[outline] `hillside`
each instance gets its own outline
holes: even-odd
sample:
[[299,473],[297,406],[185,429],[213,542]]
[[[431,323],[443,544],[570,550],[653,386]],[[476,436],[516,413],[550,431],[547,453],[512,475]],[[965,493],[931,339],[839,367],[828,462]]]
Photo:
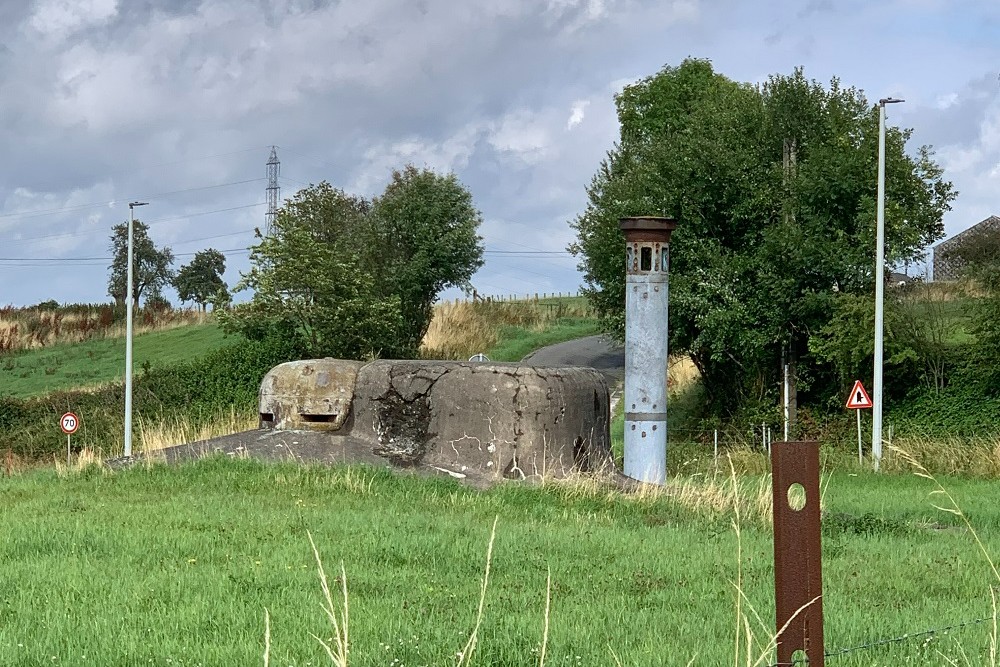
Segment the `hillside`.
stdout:
[[[298,357],[296,351],[279,344],[247,341],[236,337],[227,338],[215,323],[187,325],[136,335],[134,346],[135,371],[134,414],[138,449],[153,449],[245,430],[256,424],[257,392],[263,375],[274,365]],[[0,355],[0,451],[30,461],[40,461],[65,448],[65,440],[53,422],[66,409],[79,413],[83,425],[73,439],[74,449],[90,448],[110,456],[122,450],[124,338],[103,334],[92,339],[74,343],[45,341],[45,347]],[[483,351],[494,360],[516,360],[539,347],[596,332],[596,322],[589,314],[584,300],[577,298],[536,302],[439,303],[427,340],[436,344],[421,351],[426,358],[463,360]]]
[[[110,383],[123,381],[124,374],[125,341],[123,337],[93,339],[78,343],[64,343],[0,357],[0,368],[4,372],[0,394],[24,398],[42,395],[56,391],[97,388]],[[133,344],[133,355],[136,373],[146,365],[158,367],[189,361],[205,355],[229,342],[217,323],[183,326],[165,330],[152,331],[135,336]]]

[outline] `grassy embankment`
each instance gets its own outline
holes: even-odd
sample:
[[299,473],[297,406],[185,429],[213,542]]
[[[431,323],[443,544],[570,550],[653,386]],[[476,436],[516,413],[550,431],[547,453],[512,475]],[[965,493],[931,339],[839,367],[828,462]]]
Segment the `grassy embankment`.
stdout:
[[461,302],[445,302],[435,306],[435,314],[422,345],[422,355],[428,358],[455,359],[466,359],[481,352],[494,361],[518,361],[540,347],[599,333],[598,326],[584,297],[563,297],[525,301],[481,303]]
[[[0,357],[0,369],[4,374],[2,393],[22,398],[41,395],[61,390],[97,388],[112,383],[124,381],[125,337],[102,337],[75,343],[63,342]],[[134,338],[133,355],[136,372],[140,372],[145,364],[164,366],[191,361],[231,342],[213,320],[202,324],[195,324],[141,333]]]
[[[42,309],[0,309],[0,344],[8,346],[0,354],[0,448],[28,458],[47,457],[62,448],[55,420],[66,410],[77,410],[84,422],[74,440],[79,446],[97,449],[110,456],[122,448],[121,418],[124,341],[111,306],[83,306],[53,311]],[[150,450],[252,428],[257,424],[255,398],[261,376],[272,364],[284,360],[260,350],[226,354],[226,349],[239,342],[239,338],[225,337],[212,318],[182,310],[140,314],[134,346],[136,377],[136,448]],[[465,359],[482,351],[497,361],[514,361],[540,346],[597,332],[582,298],[568,297],[528,302],[480,303],[447,303],[438,305],[423,353],[428,358]]]
[[[332,638],[308,535],[313,534],[337,597],[341,562],[348,576],[350,665],[455,665],[474,627],[491,523],[499,515],[485,604],[473,664],[538,665],[547,622],[546,665],[769,665],[773,591],[767,477],[740,476],[735,495],[727,475],[672,478],[672,493],[627,497],[586,484],[548,483],[539,489],[511,484],[483,493],[447,481],[428,480],[368,469],[269,467],[251,461],[216,460],[176,467],[156,467],[115,473],[34,471],[0,480],[5,501],[0,539],[0,664],[179,665],[263,664],[266,609],[270,617],[270,664],[296,666],[331,664],[314,637]],[[931,482],[908,475],[851,474],[825,472],[824,585],[827,648],[837,648],[990,616],[989,586],[998,582],[960,518],[930,507]],[[836,658],[838,665],[988,665],[989,622],[954,632]],[[993,482],[946,479],[992,553],[1000,546],[1000,498]],[[746,596],[739,607],[754,635],[750,660],[737,636],[736,586]],[[546,578],[551,573],[551,607],[546,621]]]

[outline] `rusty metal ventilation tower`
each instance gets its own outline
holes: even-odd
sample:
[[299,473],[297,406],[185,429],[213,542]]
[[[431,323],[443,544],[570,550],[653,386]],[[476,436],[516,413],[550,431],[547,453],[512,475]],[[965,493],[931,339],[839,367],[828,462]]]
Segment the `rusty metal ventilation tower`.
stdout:
[[266,222],[266,235],[270,236],[277,211],[280,194],[280,187],[278,183],[278,179],[280,171],[280,162],[277,156],[276,150],[277,146],[272,146],[270,156],[267,165],[267,173],[268,185],[266,191],[266,201],[267,205]]
[[622,218],[619,225],[626,239],[626,297],[624,402],[625,412],[624,474],[642,482],[663,485],[666,477],[667,428],[668,294],[669,240],[678,223],[672,218],[647,216]]

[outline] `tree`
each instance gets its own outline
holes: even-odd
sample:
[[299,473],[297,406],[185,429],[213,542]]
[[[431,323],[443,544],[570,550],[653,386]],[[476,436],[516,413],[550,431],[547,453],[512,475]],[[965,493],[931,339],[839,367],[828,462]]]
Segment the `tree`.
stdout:
[[[873,289],[878,113],[859,90],[841,87],[835,78],[828,87],[806,79],[800,68],[788,76],[773,75],[762,87],[734,82],[715,72],[708,61],[687,60],[625,88],[615,99],[622,133],[588,187],[589,202],[586,211],[571,223],[579,238],[570,248],[581,260],[589,295],[607,331],[622,337],[624,322],[624,241],[617,224],[621,216],[663,214],[677,218],[679,225],[672,238],[670,333],[672,351],[687,353],[698,367],[715,409],[730,414],[753,402],[774,399],[784,352],[813,365],[801,374],[816,387],[834,378],[832,369],[809,357],[808,340],[829,322],[839,297]],[[904,148],[910,132],[890,129],[887,136],[887,263],[918,257],[943,231],[941,220],[955,194],[926,146],[909,155]]]
[[962,278],[974,288],[970,292],[979,296],[971,301],[971,332],[975,337],[970,369],[983,389],[993,395],[1000,395],[1000,327],[996,326],[1000,318],[1000,232],[988,227],[977,227],[966,233],[961,243],[946,249],[944,259],[962,268]]
[[181,301],[193,301],[201,306],[202,311],[206,311],[208,303],[216,299],[228,300],[228,289],[222,277],[225,270],[225,257],[220,251],[210,248],[197,253],[189,264],[182,267],[173,279],[172,284],[176,290]]
[[483,243],[477,232],[482,220],[480,212],[474,207],[471,194],[452,173],[444,176],[408,165],[401,171],[394,171],[390,182],[381,196],[374,200],[368,219],[364,250],[368,266],[377,267],[377,283],[383,296],[397,295],[402,306],[406,350],[411,354],[416,353],[431,321],[433,304],[440,292],[449,287],[470,288],[470,280],[483,263]]
[[324,184],[301,191],[278,212],[270,234],[250,250],[251,268],[236,287],[237,291],[251,289],[255,292],[251,301],[222,316],[226,330],[240,332],[252,340],[263,340],[278,335],[310,356],[356,359],[396,355],[402,336],[402,319],[398,297],[379,294],[371,274],[351,247],[343,247],[335,230],[348,223],[339,217],[344,212],[340,208],[327,206],[332,200],[347,201],[348,197]]
[[[175,259],[169,246],[158,249],[148,235],[149,226],[138,220],[133,221],[133,307],[138,308],[141,297],[159,294],[163,287],[170,282],[172,275],[170,267]],[[128,221],[113,226],[110,248],[113,258],[109,270],[108,292],[119,307],[124,306],[127,290],[127,251]]]
[[404,357],[415,355],[430,322],[433,302],[442,290],[451,286],[467,287],[473,274],[482,264],[482,239],[475,233],[482,221],[469,193],[452,174],[445,176],[410,166],[395,172],[384,193],[373,201],[345,193],[324,182],[299,191],[280,209],[271,235],[251,251],[251,272],[243,277],[238,289],[255,289],[253,303],[237,309],[231,320],[250,336],[282,327],[304,337],[309,353],[354,358],[374,355]]

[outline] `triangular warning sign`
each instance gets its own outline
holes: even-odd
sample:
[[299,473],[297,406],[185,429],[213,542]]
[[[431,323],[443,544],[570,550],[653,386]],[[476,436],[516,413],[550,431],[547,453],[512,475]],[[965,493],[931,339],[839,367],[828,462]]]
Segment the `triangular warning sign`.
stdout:
[[873,407],[872,401],[860,380],[855,383],[847,400],[846,407],[849,409],[869,409]]

